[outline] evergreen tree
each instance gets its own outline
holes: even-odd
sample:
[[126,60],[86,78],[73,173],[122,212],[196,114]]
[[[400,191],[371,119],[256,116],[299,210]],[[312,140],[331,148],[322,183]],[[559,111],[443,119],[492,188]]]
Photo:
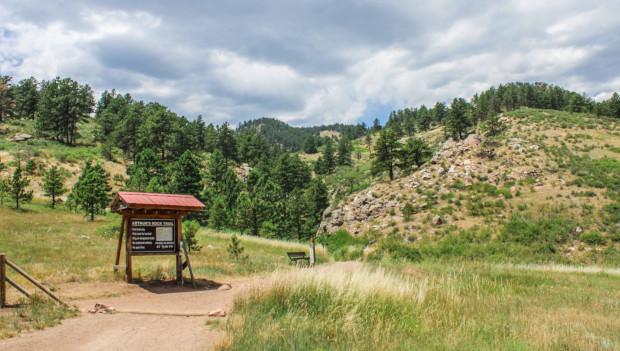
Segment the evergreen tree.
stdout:
[[273,178],[275,183],[281,188],[283,192],[288,193],[296,189],[301,189],[309,182],[311,177],[310,170],[306,164],[306,163],[300,160],[298,155],[285,153],[279,156],[276,162],[273,172]]
[[200,160],[190,151],[185,151],[177,161],[173,165],[171,171],[171,189],[173,193],[188,194],[198,197],[200,195],[202,188],[202,179],[200,171]]
[[224,199],[220,196],[215,196],[212,202],[212,204],[209,210],[209,226],[215,229],[221,229],[228,224],[228,210]]
[[429,146],[422,139],[416,138],[410,138],[405,144],[402,149],[400,157],[400,167],[405,170],[410,170],[414,167],[418,168],[427,161],[429,160],[432,155],[432,152]]
[[37,132],[41,135],[53,138],[66,144],[73,145],[79,136],[78,129],[78,123],[87,119],[92,111],[94,101],[91,88],[87,85],[81,85],[69,78],[62,79],[57,78],[48,82],[43,82],[37,108],[37,117],[36,124]]
[[12,77],[8,76],[0,76],[0,123],[7,119],[13,116],[15,107],[16,107],[11,83]]
[[233,132],[229,127],[228,123],[225,123],[217,129],[217,142],[216,146],[222,153],[226,161],[226,165],[230,161],[237,161],[237,146],[235,138]]
[[305,139],[303,151],[306,153],[311,154],[314,154],[318,152],[316,139],[314,136],[310,136]]
[[15,203],[15,208],[19,210],[21,202],[29,202],[32,198],[32,191],[28,191],[27,187],[29,186],[30,182],[28,178],[23,175],[21,167],[19,160],[17,166],[13,174],[13,176],[9,184],[12,197]]
[[439,102],[438,102],[434,105],[433,110],[433,116],[434,120],[438,123],[442,123],[443,121],[447,116],[447,109],[445,103]]
[[220,187],[223,182],[225,175],[228,169],[223,153],[217,148],[210,156],[207,167],[206,179],[209,186],[215,189],[218,193],[221,189]]
[[350,165],[352,164],[351,155],[352,151],[352,147],[351,143],[347,138],[341,137],[339,141],[338,146],[336,162],[338,166]]
[[320,223],[324,211],[329,205],[329,199],[328,190],[322,179],[315,178],[310,181],[304,193],[304,201],[308,215],[308,221],[312,228],[312,230],[316,230],[316,228]]
[[289,229],[285,231],[300,241],[308,237],[306,233],[307,226],[306,225],[308,210],[307,212],[306,204],[303,200],[303,192],[299,189],[294,189],[288,196],[286,202],[286,209],[287,213],[284,225]]
[[463,98],[455,98],[452,102],[448,116],[445,122],[445,129],[447,134],[455,140],[460,140],[466,137],[468,128],[472,126],[469,110],[469,105]]
[[620,95],[616,92],[614,92],[610,98],[609,101],[609,115],[616,118],[620,118]]
[[158,103],[149,103],[145,108],[144,112],[147,117],[143,124],[139,129],[138,139],[140,144],[144,147],[148,147],[156,150],[159,155],[160,160],[166,160],[168,155],[172,148],[176,131],[176,114],[172,113],[164,106]]
[[389,176],[390,180],[394,180],[394,173],[400,151],[400,144],[396,135],[391,129],[387,128],[381,132],[374,148],[374,157],[372,161],[371,172],[376,175],[387,171]]
[[44,191],[44,195],[50,197],[52,209],[55,206],[58,197],[67,192],[67,190],[64,186],[65,177],[58,166],[53,166],[44,174],[42,187]]
[[332,140],[328,139],[324,147],[323,152],[321,156],[322,160],[322,166],[323,174],[330,174],[334,172],[336,167],[336,160],[334,155],[333,144]]
[[382,129],[380,122],[378,118],[375,118],[373,122],[373,124],[372,129],[371,129],[373,133],[378,132]]
[[365,136],[365,142],[367,147],[370,153],[371,151],[372,153],[372,133],[368,132]]
[[39,97],[38,86],[38,81],[33,77],[21,80],[14,88],[15,106],[15,114],[20,117],[30,119],[34,119],[36,114]]
[[[126,182],[126,186],[129,190],[140,191],[145,191],[148,185],[152,182],[154,178],[163,177],[163,165],[153,150],[149,148],[145,148],[137,155],[134,164],[128,167],[127,172],[129,176]],[[161,183],[161,179],[156,181]]]
[[84,164],[82,173],[72,189],[71,199],[75,206],[85,212],[92,222],[96,214],[100,214],[104,212],[110,200],[109,192],[111,191],[109,184],[109,176],[104,169],[99,163],[93,164],[89,161]]
[[11,191],[11,188],[9,180],[4,178],[0,178],[0,206],[4,206],[4,199],[8,196]]

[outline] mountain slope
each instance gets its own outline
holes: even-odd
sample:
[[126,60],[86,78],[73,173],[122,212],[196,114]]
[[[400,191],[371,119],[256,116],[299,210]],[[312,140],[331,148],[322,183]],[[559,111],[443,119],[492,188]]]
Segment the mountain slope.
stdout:
[[[596,250],[599,244],[615,245],[620,238],[620,121],[583,114],[575,114],[551,110],[522,109],[503,114],[501,121],[505,130],[495,138],[473,133],[462,142],[446,141],[430,162],[412,174],[389,182],[377,183],[362,191],[351,195],[325,213],[320,230],[331,233],[343,228],[356,236],[381,237],[392,236],[420,244],[440,241],[445,237],[467,230],[503,241],[533,244],[549,241],[552,247],[566,250],[567,255],[578,255],[580,251]],[[510,226],[525,226],[542,221],[541,228],[514,228]],[[583,247],[584,242],[596,248]],[[553,238],[543,237],[552,232]]]

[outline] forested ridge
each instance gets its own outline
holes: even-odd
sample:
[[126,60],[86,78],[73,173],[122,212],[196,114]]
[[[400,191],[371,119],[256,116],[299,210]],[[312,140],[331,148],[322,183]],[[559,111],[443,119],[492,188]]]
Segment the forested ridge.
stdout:
[[[372,151],[372,174],[378,176],[386,173],[393,179],[396,170],[406,172],[421,166],[432,154],[432,149],[415,135],[419,132],[443,125],[446,138],[462,139],[477,125],[493,130],[499,113],[523,106],[592,113],[620,118],[620,99],[616,92],[606,101],[596,102],[584,95],[544,83],[511,83],[494,87],[475,95],[469,100],[457,96],[448,104],[439,102],[430,108],[423,106],[393,111],[384,127],[376,119],[372,126],[339,124],[313,127],[293,127],[276,119],[262,118],[241,123],[236,130],[226,123],[217,126],[201,116],[191,120],[177,114],[160,103],[137,101],[131,95],[105,90],[96,102],[91,87],[68,78],[60,78],[39,82],[34,78],[13,82],[11,77],[1,76],[0,81],[0,122],[19,119],[34,120],[37,136],[69,145],[79,143],[79,123],[93,119],[95,124],[95,141],[101,145],[102,157],[111,160],[121,157],[129,164],[123,188],[136,191],[183,193],[192,194],[206,203],[206,210],[195,218],[215,228],[235,228],[248,233],[269,237],[304,239],[314,234],[330,201],[329,190],[324,180],[342,167],[350,167],[352,163],[352,140],[362,138]],[[87,212],[91,218],[103,211],[109,198],[109,176],[90,160],[85,160],[84,174],[70,192],[68,205]],[[29,200],[28,184],[20,173],[2,181],[0,196]],[[49,192],[54,198],[69,190],[63,189],[59,174],[48,174],[57,185]],[[322,152],[318,160],[306,162],[297,155],[300,150],[310,153]],[[340,138],[320,137],[320,131],[339,131]],[[15,169],[22,171],[19,159]]]

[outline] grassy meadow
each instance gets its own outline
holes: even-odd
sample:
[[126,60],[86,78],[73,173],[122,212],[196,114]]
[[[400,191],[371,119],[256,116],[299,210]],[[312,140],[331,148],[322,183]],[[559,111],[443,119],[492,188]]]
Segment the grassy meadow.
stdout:
[[392,265],[388,267],[364,265],[350,269],[334,266],[318,268],[311,272],[284,272],[273,275],[270,285],[257,287],[246,296],[236,301],[233,314],[226,325],[227,337],[219,346],[220,350],[496,350],[620,350],[620,279],[617,274],[568,272],[551,268],[538,270],[473,263],[450,265],[430,263],[417,265]]
[[[7,207],[0,207],[0,251],[26,271],[62,296],[64,283],[75,283],[124,281],[124,270],[114,274],[113,267],[117,244],[120,219],[118,215],[112,214],[97,217],[94,222],[88,222],[82,214],[69,212],[61,206],[55,209],[36,201],[19,210]],[[242,260],[236,261],[230,258],[227,249],[232,234],[203,229],[196,236],[203,249],[190,255],[196,277],[218,281],[227,277],[241,276],[289,268],[289,261],[285,253],[289,251],[307,250],[307,245],[298,243],[243,236],[239,236],[244,251]],[[64,318],[76,315],[75,311],[48,303],[43,297],[31,303],[23,298],[14,288],[8,287],[8,303],[20,306],[0,312],[0,339],[12,336],[23,330],[38,329],[54,325]],[[174,279],[174,256],[151,256],[147,257],[134,257],[134,280],[144,281]],[[36,290],[27,282],[8,268],[8,275],[32,293]],[[325,261],[329,258],[319,249],[319,259]],[[120,264],[124,265],[124,252]]]

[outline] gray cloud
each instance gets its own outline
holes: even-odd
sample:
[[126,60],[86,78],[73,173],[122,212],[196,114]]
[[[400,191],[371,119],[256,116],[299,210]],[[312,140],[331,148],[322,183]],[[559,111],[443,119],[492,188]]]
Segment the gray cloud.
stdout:
[[155,100],[190,118],[200,114],[214,122],[233,122],[264,116],[277,117],[295,124],[368,121],[390,109],[424,103],[428,105],[457,96],[469,97],[477,91],[507,81],[546,81],[601,97],[620,89],[620,18],[620,4],[616,1],[477,1],[471,2],[449,1],[420,2],[398,1],[211,1],[188,1],[174,5],[165,1],[67,1],[60,3],[6,0],[0,6],[0,72],[22,78],[33,75],[41,79],[67,75],[90,84],[97,92],[113,88],[147,101]]

